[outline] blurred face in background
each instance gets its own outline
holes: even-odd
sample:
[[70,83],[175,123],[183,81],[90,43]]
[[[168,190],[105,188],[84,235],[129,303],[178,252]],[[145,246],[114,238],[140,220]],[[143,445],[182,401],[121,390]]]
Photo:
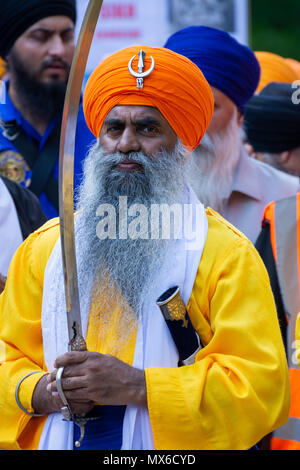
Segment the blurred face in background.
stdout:
[[15,73],[15,66],[22,66],[30,77],[35,81],[42,83],[54,83],[59,82],[66,83],[68,78],[75,48],[74,33],[74,24],[70,18],[62,16],[53,16],[41,20],[29,28],[15,43],[7,58],[11,72]]
[[212,119],[207,131],[209,135],[219,134],[222,133],[233,119],[237,120],[236,121],[236,126],[240,128],[242,124],[243,120],[241,114],[237,109],[235,104],[222,92],[212,86],[212,90],[214,98],[214,111]]
[[239,160],[241,148],[241,129],[243,118],[236,106],[224,93],[212,87],[215,103],[213,118],[208,128],[207,132],[199,146],[192,154],[190,164],[189,175],[191,184],[201,202],[206,206],[209,206],[222,213],[227,200],[230,196],[235,172]]
[[268,164],[279,170],[291,175],[295,176],[300,177],[300,147],[279,153],[267,153],[255,152],[253,148],[251,148],[250,156],[258,160]]
[[53,16],[42,19],[30,27],[15,43],[6,58],[10,80],[10,86],[17,95],[22,107],[32,109],[32,112],[47,120],[62,110],[70,70],[75,49],[74,30],[74,24],[71,19],[65,16]]

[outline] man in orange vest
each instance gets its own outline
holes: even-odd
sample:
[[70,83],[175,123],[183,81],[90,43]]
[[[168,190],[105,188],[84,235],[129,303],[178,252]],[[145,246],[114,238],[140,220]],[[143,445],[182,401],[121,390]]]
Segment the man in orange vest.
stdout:
[[270,203],[266,208],[264,213],[262,230],[256,244],[258,250],[267,268],[277,308],[278,317],[286,350],[289,368],[291,392],[291,405],[288,423],[273,432],[270,445],[271,450],[300,450],[300,368],[297,364],[295,334],[297,318],[300,308],[300,252],[299,248],[300,236],[300,193],[294,196]]

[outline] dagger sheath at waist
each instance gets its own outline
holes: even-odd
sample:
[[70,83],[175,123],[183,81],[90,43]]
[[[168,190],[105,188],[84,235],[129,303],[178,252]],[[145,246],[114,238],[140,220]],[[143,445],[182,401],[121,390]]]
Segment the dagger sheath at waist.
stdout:
[[196,355],[202,346],[198,336],[191,322],[185,305],[180,295],[179,288],[176,286],[169,289],[160,296],[157,300],[157,304],[160,308],[172,337],[179,353],[179,366],[193,364]]

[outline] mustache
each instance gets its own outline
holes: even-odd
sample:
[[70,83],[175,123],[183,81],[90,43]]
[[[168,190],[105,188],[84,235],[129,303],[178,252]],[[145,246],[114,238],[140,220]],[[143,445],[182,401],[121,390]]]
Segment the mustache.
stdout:
[[106,154],[102,152],[103,163],[111,163],[112,167],[120,163],[127,161],[131,163],[136,163],[141,165],[146,164],[149,159],[149,157],[140,152],[131,152],[126,154],[120,153],[116,153],[112,154],[110,153]]
[[41,66],[41,71],[49,67],[54,67],[59,66],[65,69],[66,70],[70,70],[70,66],[67,62],[62,59],[56,58],[48,58],[50,59],[45,59]]
[[138,173],[146,173],[152,165],[153,161],[151,158],[140,152],[131,152],[127,154],[118,153],[110,154],[104,154],[102,150],[100,150],[101,159],[99,157],[98,163],[102,168],[104,174],[117,171],[118,173],[117,166],[125,162],[127,163],[131,163],[135,164],[139,166]]

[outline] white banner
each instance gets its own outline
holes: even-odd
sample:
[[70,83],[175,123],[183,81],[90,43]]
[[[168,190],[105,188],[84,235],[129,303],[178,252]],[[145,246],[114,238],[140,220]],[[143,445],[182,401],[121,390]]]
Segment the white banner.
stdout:
[[[90,75],[91,71],[108,55],[120,49],[134,45],[163,46],[169,36],[181,28],[193,25],[207,25],[226,30],[244,44],[248,44],[248,0],[104,0],[100,17],[96,30],[87,66],[86,77]],[[88,4],[88,0],[77,0],[78,18],[76,32],[78,36],[84,15]]]

